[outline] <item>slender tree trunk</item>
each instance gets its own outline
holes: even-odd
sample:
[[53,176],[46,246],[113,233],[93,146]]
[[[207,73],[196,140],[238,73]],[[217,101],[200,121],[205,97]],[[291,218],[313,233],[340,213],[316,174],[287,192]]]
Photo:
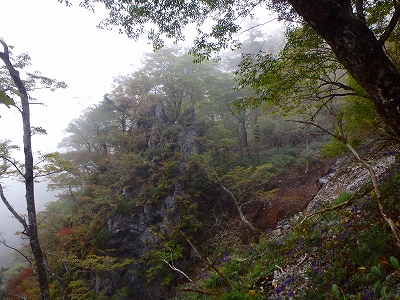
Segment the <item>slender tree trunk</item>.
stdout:
[[338,60],[368,94],[370,98],[373,102],[376,110],[388,126],[389,126],[400,136],[400,75],[390,60],[385,54],[382,48],[383,41],[377,39],[372,31],[368,28],[363,19],[356,16],[353,12],[350,0],[288,0],[299,15],[330,45]]
[[30,112],[29,103],[29,97],[24,84],[21,79],[19,72],[15,69],[10,61],[9,56],[8,47],[4,41],[0,40],[0,42],[3,46],[5,52],[0,52],[0,57],[4,62],[20,94],[21,104],[21,110],[23,125],[23,143],[24,147],[25,169],[24,179],[25,181],[26,199],[28,218],[27,231],[26,233],[29,237],[31,249],[35,259],[37,275],[42,300],[50,299],[45,260],[43,252],[40,245],[37,227],[36,212],[34,195],[33,154],[32,156],[31,137]]
[[37,226],[36,213],[34,194],[33,158],[31,144],[31,137],[30,114],[28,97],[27,94],[21,97],[22,107],[22,113],[24,137],[23,137],[25,160],[25,180],[26,200],[28,216],[28,233],[30,240],[30,246],[35,259],[41,295],[41,300],[50,299],[48,287],[47,274],[44,257],[39,241]]

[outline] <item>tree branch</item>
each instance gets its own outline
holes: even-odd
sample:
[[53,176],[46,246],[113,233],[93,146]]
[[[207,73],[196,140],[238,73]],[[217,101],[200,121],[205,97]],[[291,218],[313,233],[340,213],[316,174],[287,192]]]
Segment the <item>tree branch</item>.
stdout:
[[305,220],[310,218],[316,215],[325,213],[326,212],[334,210],[342,207],[347,205],[352,199],[354,197],[350,197],[348,200],[335,206],[326,208],[313,213],[304,217],[304,219],[298,224],[301,225],[302,225]]
[[29,263],[33,270],[35,270],[34,263],[32,260],[19,250],[18,249],[11,246],[7,244],[3,236],[1,236],[1,239],[0,244],[1,244],[10,249],[18,253],[19,254]]
[[231,285],[229,281],[217,268],[200,254],[196,248],[187,237],[181,229],[180,232],[193,249],[202,261],[204,262],[211,268],[221,277],[228,287],[231,287]]
[[378,40],[382,46],[384,44],[391,34],[395,28],[399,20],[400,16],[400,6],[397,0],[393,0],[394,12],[390,21],[385,31],[380,37]]
[[347,142],[345,138],[343,137],[332,133],[328,130],[313,122],[308,121],[296,120],[287,120],[293,122],[305,124],[317,127],[318,128],[327,134],[337,139],[341,142],[345,143],[346,144]]
[[396,244],[400,249],[400,233],[394,221],[388,216],[382,203],[382,199],[378,182],[378,180],[374,171],[371,165],[361,158],[354,148],[350,145],[346,143],[346,145],[348,148],[364,166],[365,166],[369,173],[374,189],[374,191],[376,195],[379,208],[381,214],[384,219],[388,224],[396,240]]
[[59,285],[61,294],[61,299],[63,300],[67,300],[66,291],[66,287],[62,278],[57,275],[50,267],[47,261],[47,259],[45,259],[45,266],[48,273]]
[[25,219],[20,216],[11,205],[6,198],[4,194],[2,185],[0,183],[0,196],[3,202],[6,206],[7,208],[12,214],[20,223],[23,227],[27,234],[29,235],[28,232],[28,225]]
[[335,86],[339,88],[342,88],[344,90],[353,90],[352,88],[340,82],[336,81],[327,80],[323,80],[323,83],[318,86],[317,88],[320,88],[324,86],[329,85]]
[[388,224],[396,240],[396,246],[400,248],[400,233],[395,223],[387,214],[382,203],[381,195],[379,186],[377,178],[375,173],[371,165],[363,159],[360,156],[356,150],[349,144],[344,136],[343,129],[341,126],[341,122],[337,122],[339,133],[339,135],[334,134],[325,129],[319,125],[315,123],[307,121],[298,121],[292,120],[293,122],[297,122],[306,124],[314,126],[322,130],[338,140],[344,144],[348,148],[361,164],[365,166],[369,173],[374,189],[376,195],[379,208],[381,214],[384,219]]
[[13,80],[16,85],[21,96],[27,97],[27,92],[25,87],[20,77],[19,71],[16,70],[12,64],[10,60],[9,54],[9,50],[7,44],[1,39],[0,38],[0,42],[4,48],[4,52],[0,52],[0,59],[2,59],[6,66],[6,67],[10,74]]
[[163,261],[173,270],[178,272],[184,276],[188,281],[193,283],[193,280],[185,273],[181,270],[177,268],[172,264],[168,262],[168,261],[164,259]]
[[0,158],[5,160],[10,163],[23,178],[25,178],[24,173],[20,170],[15,162],[7,157],[1,156],[0,157]]
[[364,0],[356,0],[356,6],[357,18],[365,24],[366,24],[366,21],[364,11]]
[[241,220],[247,225],[254,231],[256,231],[255,227],[247,220],[243,213],[240,205],[238,200],[232,192],[232,191],[225,187],[223,183],[219,180],[218,180],[220,185],[223,190],[229,194],[234,201],[236,207],[240,216]]
[[47,277],[47,273],[45,265],[45,258],[40,244],[36,218],[36,211],[34,191],[33,161],[30,117],[29,96],[25,85],[20,76],[19,72],[15,69],[10,60],[8,47],[6,43],[0,39],[0,42],[3,46],[5,52],[0,52],[0,59],[2,59],[9,73],[18,89],[18,95],[21,100],[21,110],[23,130],[23,136],[25,172],[24,176],[25,182],[25,196],[27,208],[27,213],[28,223],[18,215],[5,198],[1,189],[1,196],[3,201],[9,209],[25,228],[29,239],[30,246],[36,262],[37,277],[39,285],[41,299],[46,300],[50,299],[49,288]]

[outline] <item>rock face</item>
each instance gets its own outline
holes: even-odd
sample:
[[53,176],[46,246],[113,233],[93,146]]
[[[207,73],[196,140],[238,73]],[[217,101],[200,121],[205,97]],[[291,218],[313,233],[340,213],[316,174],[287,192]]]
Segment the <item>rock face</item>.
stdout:
[[176,196],[180,193],[181,188],[178,183],[175,190],[176,194],[167,197],[161,202],[137,207],[133,213],[129,214],[119,214],[109,219],[108,223],[109,239],[107,243],[107,249],[115,249],[111,254],[122,259],[127,258],[133,258],[138,262],[121,271],[117,271],[106,275],[107,278],[103,278],[103,282],[102,286],[106,286],[107,290],[106,294],[110,295],[114,294],[117,289],[124,287],[127,289],[128,297],[122,299],[158,299],[161,297],[160,282],[157,278],[148,284],[143,278],[143,274],[148,268],[147,264],[139,261],[141,256],[156,246],[158,241],[152,237],[151,231],[156,228],[161,231],[167,232],[169,228],[167,224],[177,223],[178,215],[174,205]]
[[[171,227],[179,221],[179,213],[176,206],[176,197],[184,194],[184,182],[177,181],[174,185],[173,192],[162,200],[138,206],[126,213],[116,214],[107,221],[109,238],[104,248],[110,251],[111,255],[123,259],[127,258],[134,259],[138,262],[131,265],[122,270],[111,272],[98,276],[97,285],[99,290],[103,290],[108,297],[116,294],[117,290],[125,288],[125,295],[117,299],[160,299],[162,295],[161,284],[161,278],[156,278],[149,282],[143,277],[144,273],[149,267],[146,263],[140,261],[141,256],[157,246],[159,241],[151,232],[155,230],[160,233],[168,233]],[[188,158],[191,153],[196,151],[197,144],[194,139],[199,136],[200,131],[200,127],[199,123],[196,119],[193,111],[189,111],[183,116],[185,121],[183,125],[177,124],[181,128],[175,137],[178,142],[176,151],[181,152],[180,173],[184,172],[183,167]],[[153,117],[158,118],[157,122],[166,122],[168,121],[162,108],[155,108]],[[158,138],[154,138],[150,135],[148,146],[150,148],[158,146],[152,140],[158,140],[161,144],[165,143]]]
[[[307,206],[304,213],[307,214],[311,213],[317,209],[323,203],[329,203],[336,199],[340,194],[345,192],[353,194],[366,182],[371,179],[368,171],[362,163],[356,160],[351,156],[347,156],[340,159],[333,165],[329,174],[319,179],[319,180],[323,185],[318,193]],[[366,158],[371,165],[375,173],[378,178],[383,173],[395,162],[394,151],[386,151],[383,153],[378,153],[374,156],[370,156]]]
[[[279,220],[274,230],[271,231],[272,236],[276,237],[284,234],[290,230],[295,222],[318,210],[321,205],[330,203],[339,197],[341,193],[345,192],[353,194],[358,191],[358,189],[370,179],[370,175],[365,167],[362,163],[356,160],[351,156],[344,156],[333,163],[326,175],[318,179],[318,183],[320,184],[320,188],[316,195],[311,200],[305,208],[290,218]],[[390,150],[386,150],[380,153],[376,153],[375,156],[370,156],[366,158],[371,165],[378,179],[382,176],[382,175],[395,161],[395,155],[399,150]]]

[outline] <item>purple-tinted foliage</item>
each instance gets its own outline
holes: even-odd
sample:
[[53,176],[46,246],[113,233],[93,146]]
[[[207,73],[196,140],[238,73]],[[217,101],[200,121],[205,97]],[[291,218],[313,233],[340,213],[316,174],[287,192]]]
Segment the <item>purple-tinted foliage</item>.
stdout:
[[320,263],[319,259],[314,259],[311,265],[312,269],[316,275],[322,272],[322,270],[320,270]]
[[230,260],[230,253],[228,252],[224,252],[223,254],[219,259],[220,262],[229,262]]
[[201,272],[203,273],[199,273],[197,276],[198,279],[204,279],[208,277],[210,275],[206,272]]
[[283,283],[280,284],[276,290],[277,295],[278,294],[282,292],[286,286],[292,282],[292,278],[290,278],[286,279]]
[[311,226],[310,231],[313,231],[319,227],[320,227],[321,223],[322,225],[321,221],[319,222],[312,227]]
[[341,232],[338,237],[339,240],[342,241],[343,241],[343,240],[347,234],[347,230],[342,232]]
[[373,299],[374,295],[374,291],[373,290],[369,290],[365,288],[364,290],[363,288],[362,295],[364,300],[368,300]]
[[301,240],[297,242],[296,246],[289,251],[288,250],[287,255],[289,255],[289,256],[293,254],[294,253],[298,252],[302,247],[304,243],[304,241],[302,238]]
[[319,205],[319,203],[320,202],[316,201],[313,203],[312,210],[315,211]]
[[386,171],[379,175],[377,179],[378,179],[378,184],[381,185],[387,182],[393,175],[391,171],[390,170],[386,170]]
[[356,205],[355,203],[351,209],[351,213],[354,213],[358,211],[359,206],[356,202]]

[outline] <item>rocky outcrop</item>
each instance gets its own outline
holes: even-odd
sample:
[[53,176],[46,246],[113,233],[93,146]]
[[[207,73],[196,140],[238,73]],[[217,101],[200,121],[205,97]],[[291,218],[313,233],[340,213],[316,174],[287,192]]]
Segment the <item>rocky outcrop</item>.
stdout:
[[175,189],[175,193],[171,196],[166,197],[163,201],[146,205],[136,207],[130,214],[118,214],[112,217],[108,221],[108,228],[109,238],[106,245],[106,249],[112,249],[111,254],[122,259],[129,258],[138,261],[125,269],[105,274],[102,279],[102,285],[105,290],[107,295],[113,295],[118,289],[125,288],[127,293],[126,299],[158,299],[161,297],[160,278],[155,279],[149,283],[143,278],[143,273],[148,269],[148,265],[140,260],[141,256],[156,246],[159,241],[152,234],[152,230],[156,230],[159,232],[168,232],[170,229],[170,224],[175,224],[179,218],[175,205],[176,196],[182,193],[181,186],[177,183]]
[[[350,193],[352,194],[358,191],[361,186],[371,179],[368,171],[362,163],[351,156],[346,156],[336,161],[335,163],[331,168],[331,172],[327,175],[319,179],[319,181],[322,185],[322,187],[317,194],[307,206],[303,214],[308,214],[318,209],[321,205],[329,203],[338,198],[341,193]],[[372,166],[376,176],[379,178],[395,161],[395,155],[396,151],[386,150],[381,153],[376,153],[365,158]]]
[[[148,282],[143,275],[149,267],[146,263],[140,260],[143,254],[157,247],[160,241],[152,232],[155,231],[162,234],[167,233],[180,219],[179,212],[176,206],[176,198],[184,193],[184,181],[177,181],[174,185],[173,191],[162,200],[139,205],[128,212],[116,214],[108,219],[108,240],[104,247],[113,256],[123,259],[127,258],[136,260],[136,262],[121,270],[110,272],[96,276],[96,290],[103,290],[107,296],[115,295],[118,290],[124,289],[125,297],[121,295],[119,299],[160,299],[162,295],[161,282],[162,278],[157,277]],[[182,115],[182,124],[173,124],[180,128],[176,137],[171,137],[177,140],[175,152],[180,151],[180,173],[184,174],[184,167],[189,155],[197,150],[196,140],[200,132],[200,124],[196,119],[193,111],[188,111]],[[168,121],[162,109],[154,108],[149,114],[158,120],[153,124],[159,124]],[[149,136],[148,148],[161,147],[169,141],[160,140],[159,136]],[[131,198],[135,193],[124,195]]]
[[[275,229],[271,232],[272,236],[279,236],[288,232],[297,221],[316,211],[324,205],[329,204],[338,198],[341,194],[345,192],[353,194],[358,191],[361,186],[371,179],[367,169],[356,159],[349,155],[338,159],[332,163],[328,171],[324,169],[327,174],[318,179],[319,189],[315,196],[309,201],[304,210],[300,209],[298,213],[289,218],[282,219],[277,222]],[[380,178],[385,171],[395,162],[395,155],[398,150],[386,150],[366,158],[373,168],[377,177]]]

